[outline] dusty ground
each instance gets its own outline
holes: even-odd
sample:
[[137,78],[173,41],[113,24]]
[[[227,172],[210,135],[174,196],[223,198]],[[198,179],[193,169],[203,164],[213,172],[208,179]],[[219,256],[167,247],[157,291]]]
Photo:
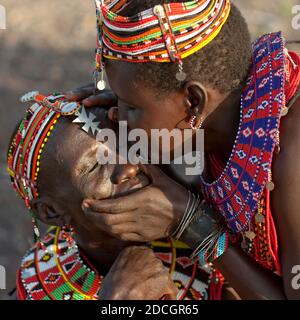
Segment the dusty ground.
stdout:
[[[95,26],[93,1],[71,0],[1,0],[0,4],[6,8],[7,16],[7,30],[0,30],[0,158],[0,265],[6,266],[7,274],[7,289],[14,287],[14,277],[16,268],[22,255],[28,248],[31,238],[31,229],[29,220],[22,204],[11,190],[5,170],[5,158],[7,142],[12,131],[24,108],[18,101],[19,96],[25,92],[37,89],[42,92],[63,91],[72,88],[90,81],[95,39]],[[249,1],[237,0],[251,26],[253,37],[260,34],[281,29],[287,34],[287,38],[299,38],[299,31],[293,31],[291,27],[291,5],[296,4],[298,0],[287,0]],[[5,299],[8,290],[0,291],[0,299]]]

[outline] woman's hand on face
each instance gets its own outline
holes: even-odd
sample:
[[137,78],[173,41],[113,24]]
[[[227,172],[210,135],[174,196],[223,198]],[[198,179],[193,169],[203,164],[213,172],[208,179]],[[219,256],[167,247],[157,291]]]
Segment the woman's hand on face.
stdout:
[[162,298],[171,300],[175,300],[177,295],[178,291],[171,278],[168,271],[150,248],[145,247],[133,246],[125,249],[121,252],[103,281],[101,287],[99,299],[102,300],[158,300]]
[[97,90],[95,92],[95,87],[93,83],[86,85],[76,89],[72,91],[66,92],[65,95],[66,99],[73,101],[81,102],[83,103],[85,107],[105,107],[109,108],[113,106],[117,105],[117,98],[113,91],[109,90],[105,90],[101,91]]
[[171,235],[178,225],[182,218],[189,198],[188,190],[171,179],[156,166],[149,165],[145,166],[142,164],[141,169],[152,180],[152,184],[132,194],[115,199],[103,200],[84,199],[82,206],[84,212],[97,226],[100,229],[111,235],[124,241],[143,242],[147,242],[164,238]]

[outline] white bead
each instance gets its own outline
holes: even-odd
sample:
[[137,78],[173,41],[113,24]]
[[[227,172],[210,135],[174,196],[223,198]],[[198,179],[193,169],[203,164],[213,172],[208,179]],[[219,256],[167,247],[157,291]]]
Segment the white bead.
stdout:
[[156,5],[153,9],[154,14],[159,17],[162,17],[164,13],[164,9],[162,5]]
[[106,88],[106,82],[104,80],[100,80],[97,84],[97,86],[98,90],[102,91],[103,90]]

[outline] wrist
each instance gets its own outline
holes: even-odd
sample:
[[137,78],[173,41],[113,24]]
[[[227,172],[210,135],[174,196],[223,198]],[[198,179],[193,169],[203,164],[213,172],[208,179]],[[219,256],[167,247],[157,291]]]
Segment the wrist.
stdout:
[[198,207],[187,227],[185,229],[180,239],[188,245],[189,245],[193,252],[192,251],[191,259],[199,258],[200,265],[203,266],[216,260],[228,250],[231,242],[231,236],[228,229],[223,224],[221,217],[217,212],[213,210],[203,201]]
[[176,195],[175,193],[172,198],[175,199],[173,209],[173,216],[172,221],[169,227],[167,232],[168,236],[169,236],[173,237],[175,233],[183,219],[186,212],[187,207],[190,200],[190,191],[184,188],[181,192],[176,191]]
[[223,228],[220,216],[213,210],[203,201],[198,207],[194,215],[192,220],[185,230],[180,239],[182,241],[188,245],[193,251],[196,250],[200,243],[210,235],[218,231]]
[[172,236],[173,237],[177,240],[182,237],[182,233],[183,234],[185,230],[191,222],[193,218],[195,213],[201,202],[200,197],[198,194],[194,194],[189,191],[188,192],[188,199],[187,199],[183,215],[182,215],[179,223],[176,227],[171,234]]

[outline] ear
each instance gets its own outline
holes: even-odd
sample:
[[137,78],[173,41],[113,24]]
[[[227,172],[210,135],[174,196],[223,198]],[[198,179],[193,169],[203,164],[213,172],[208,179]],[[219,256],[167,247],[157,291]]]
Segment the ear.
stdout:
[[38,219],[44,223],[44,224],[52,226],[59,226],[61,227],[65,225],[65,216],[62,210],[49,199],[45,197],[41,197],[37,199],[32,200],[31,207],[37,218]]
[[200,83],[196,81],[189,81],[185,83],[184,88],[185,100],[185,104],[188,108],[188,114],[191,116],[201,117],[205,113],[208,102],[208,94],[206,88]]
[[120,122],[119,121],[119,108],[117,107],[111,107],[108,112],[108,118],[112,121],[116,123]]

